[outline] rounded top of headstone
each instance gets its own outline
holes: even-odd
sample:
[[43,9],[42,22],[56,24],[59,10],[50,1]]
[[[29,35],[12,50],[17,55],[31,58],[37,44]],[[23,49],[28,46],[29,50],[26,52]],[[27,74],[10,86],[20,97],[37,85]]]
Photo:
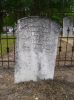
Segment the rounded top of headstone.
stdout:
[[51,19],[47,17],[37,16],[27,16],[29,17],[25,17],[18,20],[18,23],[24,21],[22,20],[33,19]]
[[64,20],[69,19],[69,17],[65,17],[63,18]]
[[25,17],[18,20],[18,23],[17,23],[20,29],[24,28],[23,29],[26,27],[34,27],[32,26],[37,27],[41,26],[39,27],[49,28],[51,21],[50,19],[46,17],[34,16],[28,16],[30,17]]
[[[49,29],[50,30],[49,33],[51,30],[51,29],[56,33],[54,34],[59,33],[60,35],[60,25],[56,22],[47,17],[35,16],[28,16],[30,17],[25,17],[18,20],[17,27],[18,27],[18,31],[23,30],[23,29],[33,27],[31,28],[36,27],[41,27],[47,29]],[[43,28],[43,30],[44,30],[44,29]]]
[[63,21],[73,21],[73,19],[69,16],[67,16],[63,18]]

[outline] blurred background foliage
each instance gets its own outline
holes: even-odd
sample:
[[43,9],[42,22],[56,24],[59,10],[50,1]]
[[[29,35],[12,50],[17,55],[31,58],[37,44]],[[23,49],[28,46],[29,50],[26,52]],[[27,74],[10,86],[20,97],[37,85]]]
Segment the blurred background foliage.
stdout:
[[74,0],[0,0],[0,31],[2,31],[2,26],[4,25],[11,26],[15,25],[15,24],[19,18],[21,18],[27,16],[44,16],[42,17],[46,16],[56,21],[57,21],[62,24],[62,21],[63,17],[68,16],[70,16],[73,20],[74,16],[74,12],[73,14],[74,10]]

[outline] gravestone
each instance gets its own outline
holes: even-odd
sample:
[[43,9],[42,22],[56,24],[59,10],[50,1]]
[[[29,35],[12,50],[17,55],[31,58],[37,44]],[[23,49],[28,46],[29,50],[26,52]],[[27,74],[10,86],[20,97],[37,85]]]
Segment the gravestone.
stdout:
[[[73,34],[73,21],[68,17],[63,18],[63,37],[67,37],[68,36],[68,37],[74,36],[74,34]],[[68,31],[69,30],[69,31]],[[69,33],[68,33],[69,32]]]
[[59,31],[59,25],[58,25],[54,22],[48,19],[49,18],[32,17],[27,17],[25,18],[21,18],[23,19],[18,20],[17,28],[17,32],[16,37],[17,37],[16,44],[16,57],[15,74],[15,82],[17,83],[25,81],[29,81],[31,80],[35,81],[47,79],[53,79],[54,75],[55,64],[56,62],[57,49],[58,41],[58,37],[60,32]]

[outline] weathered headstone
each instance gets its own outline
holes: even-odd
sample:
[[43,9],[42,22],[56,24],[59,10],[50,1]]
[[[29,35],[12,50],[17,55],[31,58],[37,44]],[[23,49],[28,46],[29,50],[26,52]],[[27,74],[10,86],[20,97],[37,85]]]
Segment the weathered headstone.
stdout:
[[59,32],[59,28],[58,28],[59,26],[54,22],[53,22],[50,20],[46,18],[34,17],[28,17],[26,18],[25,18],[18,20],[17,33],[16,35],[17,39],[16,44],[16,58],[15,75],[15,82],[18,83],[20,82],[33,80],[34,81],[46,79],[53,79],[54,75],[55,63],[56,62],[57,48]]
[[74,36],[73,31],[73,22],[70,18],[66,17],[64,18],[63,19],[63,36],[65,37],[69,36],[68,37]]

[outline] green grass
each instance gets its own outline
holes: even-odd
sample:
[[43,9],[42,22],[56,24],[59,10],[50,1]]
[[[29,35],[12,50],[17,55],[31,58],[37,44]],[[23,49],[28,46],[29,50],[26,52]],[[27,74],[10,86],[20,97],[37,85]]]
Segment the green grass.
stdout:
[[[7,44],[8,44],[9,52],[11,51],[14,46],[15,40],[16,39],[13,39],[14,38],[16,37],[12,36],[8,36],[8,38],[8,39],[7,41],[6,36],[1,36],[0,41],[0,56],[2,54],[3,55],[7,54]],[[9,39],[10,38],[11,38],[13,38],[12,39]],[[8,41],[8,43],[6,42]],[[2,38],[3,38],[3,39],[2,40]]]

